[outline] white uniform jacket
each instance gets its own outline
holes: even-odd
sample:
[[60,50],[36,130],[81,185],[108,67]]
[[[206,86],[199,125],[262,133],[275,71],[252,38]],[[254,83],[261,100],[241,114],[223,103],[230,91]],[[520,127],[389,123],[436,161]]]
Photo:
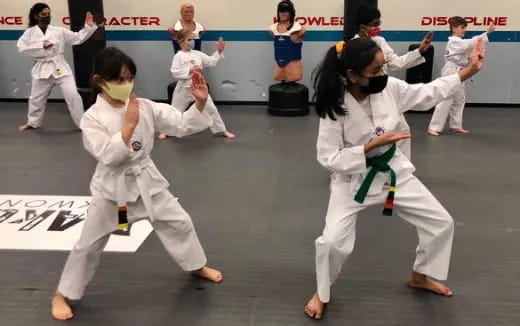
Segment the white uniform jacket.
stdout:
[[90,184],[92,194],[100,194],[106,199],[116,201],[120,203],[135,202],[141,195],[152,220],[153,212],[147,203],[153,195],[165,190],[169,185],[167,181],[158,170],[150,157],[154,142],[154,133],[159,132],[180,137],[189,135],[202,131],[211,125],[212,119],[205,110],[201,113],[194,105],[183,113],[166,104],[158,103],[144,99],[139,99],[140,105],[140,115],[139,120],[128,146],[123,142],[121,130],[124,123],[126,108],[114,108],[99,95],[96,103],[86,112],[81,122],[84,146],[88,152],[94,156],[98,162],[96,170]]
[[[338,116],[336,121],[329,118],[320,119],[319,134],[317,144],[317,159],[322,166],[333,172],[332,185],[346,186],[350,188],[350,194],[355,195],[369,170],[366,165],[366,156],[364,152],[364,146],[373,138],[385,132],[398,132],[402,113],[407,110],[427,110],[451,95],[461,83],[459,75],[455,74],[450,76],[439,78],[428,84],[408,84],[403,81],[390,77],[387,86],[381,93],[370,95],[370,102],[371,112],[366,112],[348,92],[345,95],[344,106],[347,112],[345,116]],[[389,164],[396,173],[399,183],[399,178],[405,178],[413,173],[415,169],[409,159],[398,149]],[[367,195],[376,195],[381,193],[385,185],[389,180],[389,173],[378,173]],[[380,155],[388,150],[390,146],[385,146],[369,152],[368,156]]]
[[[73,74],[71,68],[65,59],[64,54],[67,45],[78,45],[88,40],[97,29],[97,25],[89,26],[85,24],[84,28],[78,32],[74,32],[62,27],[48,25],[45,35],[38,25],[34,26],[27,29],[20,38],[17,43],[18,51],[23,54],[34,57],[35,61],[31,74],[33,79],[46,79],[52,76],[58,78]],[[44,48],[44,41],[50,42],[54,45],[47,49]]]
[[172,61],[171,70],[172,75],[178,82],[177,87],[189,88],[191,84],[191,74],[190,70],[195,66],[197,66],[201,68],[206,67],[213,67],[217,64],[220,59],[224,58],[223,53],[219,54],[217,50],[211,57],[202,52],[196,50],[192,50],[188,52],[180,51],[176,53]]

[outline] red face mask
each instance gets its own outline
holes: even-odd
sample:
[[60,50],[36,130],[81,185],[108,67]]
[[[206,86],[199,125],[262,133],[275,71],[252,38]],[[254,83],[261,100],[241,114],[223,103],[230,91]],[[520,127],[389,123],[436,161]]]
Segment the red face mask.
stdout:
[[379,35],[381,31],[382,30],[378,27],[374,27],[373,29],[372,27],[368,33],[369,38],[370,37],[374,37]]

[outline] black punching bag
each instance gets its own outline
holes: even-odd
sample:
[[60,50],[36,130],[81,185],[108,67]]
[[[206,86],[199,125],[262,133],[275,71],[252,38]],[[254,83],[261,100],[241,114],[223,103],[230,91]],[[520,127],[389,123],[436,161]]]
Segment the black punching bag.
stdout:
[[[425,62],[421,64],[411,68],[407,69],[406,74],[406,82],[410,84],[419,83],[428,83],[432,81],[433,62],[434,56],[434,47],[430,46],[423,55],[425,59]],[[408,50],[412,51],[419,48],[420,44],[411,44]]]
[[274,84],[269,87],[269,103],[268,112],[270,115],[281,116],[300,116],[309,114],[309,93],[308,89],[305,85],[293,82],[283,82],[281,83]]
[[[428,83],[432,81],[433,64],[434,56],[434,47],[430,45],[430,46],[423,55],[425,59],[425,62],[421,64],[411,68],[407,69],[406,74],[406,82],[410,84],[421,83]],[[419,48],[420,44],[411,44],[409,47],[409,52]]]
[[86,14],[89,10],[93,14],[95,23],[99,26],[95,33],[86,41],[80,45],[73,46],[73,53],[75,74],[75,78],[79,92],[83,100],[85,110],[88,109],[92,96],[92,91],[90,82],[90,78],[93,68],[94,57],[99,51],[106,47],[105,31],[103,25],[104,21],[103,0],[68,0],[70,20],[70,27],[72,31],[77,32],[84,28]]

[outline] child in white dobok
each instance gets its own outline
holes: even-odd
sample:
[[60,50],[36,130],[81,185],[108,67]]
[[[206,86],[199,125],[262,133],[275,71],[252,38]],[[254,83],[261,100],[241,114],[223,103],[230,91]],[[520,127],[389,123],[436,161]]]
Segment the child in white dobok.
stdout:
[[315,242],[316,252],[316,270],[317,290],[305,307],[305,312],[310,318],[322,319],[325,304],[331,300],[330,288],[340,274],[342,267],[354,248],[358,213],[371,206],[384,204],[383,214],[391,216],[393,212],[416,227],[419,241],[415,260],[408,283],[410,287],[424,289],[445,296],[452,296],[452,291],[441,282],[447,278],[451,254],[454,224],[451,216],[414,174],[415,168],[408,158],[395,143],[411,137],[410,133],[400,131],[401,114],[409,109],[426,110],[450,96],[462,82],[479,71],[483,63],[481,46],[477,47],[469,65],[455,74],[437,79],[430,83],[410,85],[400,80],[385,75],[383,68],[385,64],[384,54],[373,40],[359,38],[347,42],[339,57],[335,47],[331,48],[319,69],[315,79],[316,109],[320,118],[319,133],[317,143],[317,158],[321,165],[331,172],[330,197],[323,233]]
[[170,256],[185,270],[215,282],[221,282],[223,277],[220,272],[206,266],[206,257],[190,217],[172,194],[168,190],[168,183],[158,170],[150,156],[153,147],[155,130],[180,137],[199,132],[209,127],[212,121],[210,115],[204,110],[208,96],[207,84],[199,72],[194,72],[191,77],[191,90],[196,102],[183,113],[166,104],[157,103],[131,95],[136,68],[132,59],[116,48],[106,48],[95,57],[93,83],[98,94],[96,103],[86,112],[81,122],[84,147],[99,162],[91,182],[92,201],[79,239],[68,257],[55,295],[52,301],[52,314],[55,319],[66,320],[74,317],[68,301],[81,298],[99,263],[101,254],[113,231],[128,228],[129,224],[142,219],[148,219]]
[[[485,33],[474,37],[470,39],[463,39],[466,31],[467,23],[463,17],[456,16],[449,19],[450,30],[452,34],[447,44],[444,57],[446,62],[442,70],[442,76],[447,76],[457,72],[468,64],[473,49],[479,38],[484,42],[488,42],[488,35],[492,33],[495,29],[494,25],[490,25]],[[455,93],[447,99],[436,106],[430,123],[427,132],[430,136],[439,136],[443,130],[449,115],[449,127],[455,133],[468,133],[469,131],[463,128],[463,113],[466,101],[464,83],[460,83]]]
[[51,11],[48,5],[41,3],[37,3],[30,9],[29,20],[29,27],[18,40],[17,45],[19,52],[34,58],[34,64],[31,72],[32,78],[32,85],[27,118],[27,122],[18,128],[22,131],[42,127],[47,100],[54,86],[59,85],[72,118],[78,129],[84,112],[84,108],[82,99],[78,92],[74,76],[71,69],[64,56],[67,45],[78,45],[89,39],[97,29],[90,11],[86,15],[84,28],[78,32],[74,32],[62,27],[51,25]]
[[[221,37],[217,43],[217,50],[211,57],[197,50],[193,50],[195,42],[193,33],[181,29],[177,34],[177,40],[181,47],[181,51],[177,52],[173,59],[171,67],[171,72],[177,83],[172,98],[172,106],[183,112],[194,100],[190,87],[191,76],[195,72],[202,74],[202,67],[212,67],[216,66],[217,62],[224,57],[223,53],[225,46],[224,42]],[[235,138],[235,135],[228,131],[210,95],[208,95],[205,110],[211,115],[213,122],[210,127],[213,134],[221,135],[229,139]],[[166,138],[165,133],[158,136],[162,139]]]

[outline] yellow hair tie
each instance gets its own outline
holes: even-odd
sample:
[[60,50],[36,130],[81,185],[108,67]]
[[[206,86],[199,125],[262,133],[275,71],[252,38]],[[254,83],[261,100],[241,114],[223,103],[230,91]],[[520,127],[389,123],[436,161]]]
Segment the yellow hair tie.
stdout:
[[336,50],[337,54],[341,54],[343,50],[344,44],[345,46],[345,41],[341,41],[336,44]]

